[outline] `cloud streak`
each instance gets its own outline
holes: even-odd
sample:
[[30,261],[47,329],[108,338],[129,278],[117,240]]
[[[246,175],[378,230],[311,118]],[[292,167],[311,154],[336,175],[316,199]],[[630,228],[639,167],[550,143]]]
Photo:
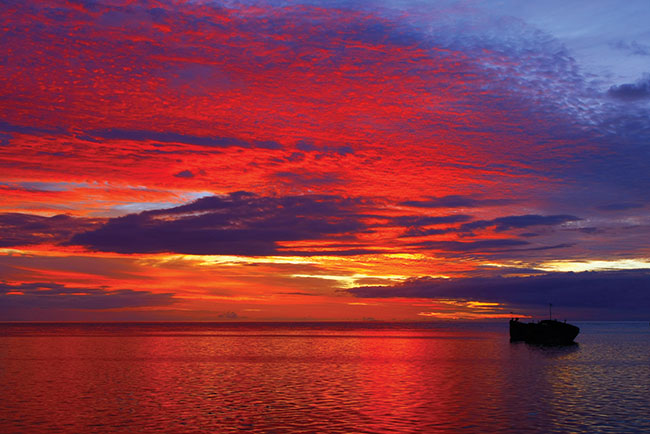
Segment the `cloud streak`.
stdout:
[[461,225],[460,231],[471,231],[484,229],[493,227],[496,232],[502,232],[514,229],[526,228],[536,226],[556,226],[570,222],[576,222],[583,219],[570,215],[554,215],[546,216],[530,215],[509,216],[496,218],[492,220],[479,220]]
[[283,146],[273,141],[248,141],[232,137],[207,137],[169,132],[164,132],[136,130],[109,129],[111,130],[93,130],[86,132],[86,135],[82,137],[93,141],[104,140],[120,140],[146,142],[174,143],[195,145],[199,146],[221,148],[233,147],[250,148],[279,149]]
[[147,291],[124,289],[113,290],[104,288],[82,287],[75,287],[57,283],[45,282],[40,282],[13,284],[0,282],[0,313],[7,315],[14,309],[67,309],[98,310],[132,308],[139,308],[149,306],[166,306],[174,303],[173,294],[169,293],[154,293]]

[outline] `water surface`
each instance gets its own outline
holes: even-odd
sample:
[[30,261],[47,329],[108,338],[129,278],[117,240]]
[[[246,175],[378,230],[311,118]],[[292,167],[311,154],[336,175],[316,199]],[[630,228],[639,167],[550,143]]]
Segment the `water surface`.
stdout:
[[434,323],[414,324],[392,323],[270,323],[0,324],[0,433],[60,432],[65,433],[141,432],[362,433],[459,432],[650,432],[650,328],[647,323],[578,323],[582,330],[574,347],[542,347],[508,341],[507,323]]

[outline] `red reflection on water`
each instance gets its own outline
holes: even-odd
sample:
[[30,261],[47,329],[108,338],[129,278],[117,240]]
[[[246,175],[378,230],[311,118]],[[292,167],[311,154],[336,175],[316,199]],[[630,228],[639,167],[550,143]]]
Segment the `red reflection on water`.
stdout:
[[[576,363],[582,353],[542,350],[523,344],[509,344],[505,325],[502,332],[478,328],[448,327],[329,325],[198,325],[194,326],[154,325],[68,326],[55,329],[35,325],[31,333],[0,332],[0,425],[3,433],[22,432],[293,432],[518,432],[529,430],[541,432],[560,416],[571,419],[568,408],[592,416],[591,425],[603,419],[603,407],[589,409],[589,401],[605,400],[608,394],[594,395],[594,390],[608,390],[595,365]],[[585,370],[593,374],[588,378],[578,375]]]

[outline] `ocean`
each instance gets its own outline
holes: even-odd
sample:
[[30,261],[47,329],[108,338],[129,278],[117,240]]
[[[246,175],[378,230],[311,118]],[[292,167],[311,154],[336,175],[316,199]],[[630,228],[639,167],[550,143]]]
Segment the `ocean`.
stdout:
[[259,433],[559,433],[650,433],[650,325],[646,322],[604,322],[574,323],[582,329],[574,346],[546,347],[510,342],[507,321],[483,323],[135,323],[0,323],[0,433],[225,433],[236,432]]

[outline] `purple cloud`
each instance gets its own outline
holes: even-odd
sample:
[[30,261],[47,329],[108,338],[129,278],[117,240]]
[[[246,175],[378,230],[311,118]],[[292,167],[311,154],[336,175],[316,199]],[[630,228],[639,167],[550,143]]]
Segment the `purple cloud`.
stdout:
[[174,175],[174,177],[183,178],[188,178],[186,179],[194,178],[195,175],[190,171],[188,170],[184,170]]
[[395,297],[468,300],[502,303],[513,309],[538,309],[551,303],[568,310],[582,310],[583,315],[599,319],[647,319],[650,313],[650,270],[640,269],[636,270],[569,273],[549,273],[524,277],[484,277],[449,279],[426,277],[411,279],[393,286],[364,286],[348,289],[350,293],[361,298],[390,298]]
[[116,140],[151,141],[166,143],[178,143],[195,145],[199,146],[220,148],[233,147],[252,148],[275,149],[281,149],[282,145],[273,141],[249,141],[231,137],[212,137],[200,136],[170,132],[164,132],[140,130],[111,129],[88,131],[82,138],[94,141],[103,139]]
[[190,254],[229,254],[258,256],[280,254],[276,242],[317,239],[326,236],[339,236],[365,229],[356,210],[361,202],[336,196],[316,195],[273,197],[264,197],[244,192],[238,192],[223,196],[206,197],[179,207],[144,212],[111,219],[98,229],[74,235],[69,244],[82,245],[92,250],[126,253],[172,252]]
[[583,220],[581,218],[570,215],[551,215],[547,216],[539,215],[520,215],[518,216],[509,216],[496,218],[492,220],[479,220],[461,225],[460,231],[470,231],[484,229],[494,227],[496,232],[501,232],[513,229],[527,228],[533,226],[556,226],[565,223]]
[[18,213],[6,213],[0,215],[0,247],[6,247],[47,243],[58,244],[66,241],[76,233],[82,231],[87,231],[99,225],[102,220],[81,218],[64,215],[58,215],[50,217]]
[[453,223],[466,222],[472,219],[472,215],[460,214],[450,214],[452,215],[436,216],[398,216],[393,219],[397,225],[410,227],[415,226],[419,227]]
[[608,91],[608,95],[615,98],[629,101],[650,98],[650,74],[644,74],[643,77],[634,83],[628,83],[610,87]]
[[72,309],[93,310],[116,309],[121,308],[169,305],[174,303],[173,294],[169,293],[153,293],[148,291],[124,289],[112,290],[104,288],[82,287],[72,287],[57,283],[43,282],[12,284],[0,282],[0,314],[7,315],[14,309]]
[[455,241],[428,241],[412,244],[412,245],[417,247],[438,250],[453,252],[465,252],[488,251],[503,251],[504,249],[508,249],[508,251],[514,247],[519,247],[529,245],[529,242],[521,240],[507,238],[509,239],[483,239],[465,242]]

